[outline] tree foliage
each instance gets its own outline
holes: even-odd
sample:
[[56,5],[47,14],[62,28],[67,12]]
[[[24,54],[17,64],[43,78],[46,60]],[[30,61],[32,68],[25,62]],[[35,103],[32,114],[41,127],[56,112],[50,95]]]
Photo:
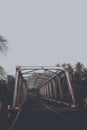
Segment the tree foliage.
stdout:
[[58,64],[56,65],[57,67],[61,66],[65,68],[69,73],[72,80],[80,81],[83,80],[87,80],[87,68],[80,62],[78,62],[74,65],[76,66],[73,66],[69,63],[63,63],[62,65]]
[[8,48],[7,44],[7,40],[2,36],[0,34],[0,52],[6,53],[4,52],[6,52]]
[[6,72],[4,68],[0,66],[0,80],[6,80],[7,82],[7,76]]
[[13,95],[14,91],[15,80],[14,76],[10,75],[8,75],[7,78],[8,79],[7,86],[8,99],[8,104],[12,104],[13,99]]
[[[8,48],[7,44],[7,40],[2,36],[0,34],[0,52],[5,53],[6,52]],[[6,77],[6,73],[3,67],[0,66],[0,81],[2,79],[3,80],[7,80]]]
[[2,79],[0,81],[0,101],[6,101],[8,105],[9,104],[12,104],[13,97],[14,87],[15,79],[12,75],[8,75],[7,77],[7,81]]

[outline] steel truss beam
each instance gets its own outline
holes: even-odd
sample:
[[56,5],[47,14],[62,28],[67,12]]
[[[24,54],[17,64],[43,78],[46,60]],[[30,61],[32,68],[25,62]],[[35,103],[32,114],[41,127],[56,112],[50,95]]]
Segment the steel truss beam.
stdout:
[[[66,77],[68,85],[69,91],[71,95],[73,104],[75,104],[75,99],[72,87],[69,76],[68,72],[62,67],[48,66],[17,66],[16,68],[15,85],[14,93],[13,104],[13,108],[18,104],[22,105],[22,101],[24,103],[26,95],[27,95],[27,90],[28,84],[29,86],[31,82],[33,86],[34,87],[39,88],[41,91],[41,89],[43,90],[42,95],[49,99],[54,100],[52,99],[57,100],[58,94],[57,96],[57,92],[59,89],[61,99],[63,99],[63,93],[61,83],[61,78],[63,78],[65,74],[66,76]],[[39,70],[45,71],[40,73],[34,71],[41,71]],[[21,100],[20,95],[24,97]]]

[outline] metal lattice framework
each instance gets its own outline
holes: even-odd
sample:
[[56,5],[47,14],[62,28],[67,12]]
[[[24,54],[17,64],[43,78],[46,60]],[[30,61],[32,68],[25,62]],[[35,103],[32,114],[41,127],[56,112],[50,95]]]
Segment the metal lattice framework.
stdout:
[[39,96],[50,101],[58,102],[62,102],[66,104],[76,105],[75,102],[74,94],[71,82],[69,76],[69,72],[68,74],[67,70],[62,67],[48,66],[17,66],[16,69],[15,86],[14,93],[13,104],[13,108],[15,108],[15,106],[21,106],[27,100],[28,96],[28,92],[29,88],[35,88],[39,90]]

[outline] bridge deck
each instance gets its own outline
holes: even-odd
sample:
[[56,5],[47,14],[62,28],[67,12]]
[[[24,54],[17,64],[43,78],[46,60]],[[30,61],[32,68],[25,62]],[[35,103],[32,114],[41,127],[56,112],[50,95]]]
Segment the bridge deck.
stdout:
[[38,98],[39,97],[30,97],[26,103],[23,108],[20,112],[19,116],[18,117],[12,125],[10,129],[11,130],[40,130],[66,130],[64,129],[71,130],[80,130],[81,126],[74,120],[74,122],[71,118],[67,118],[72,114],[68,115],[70,113],[78,113],[77,111],[73,111],[68,108],[64,107],[65,106],[51,104],[46,101],[43,100]]

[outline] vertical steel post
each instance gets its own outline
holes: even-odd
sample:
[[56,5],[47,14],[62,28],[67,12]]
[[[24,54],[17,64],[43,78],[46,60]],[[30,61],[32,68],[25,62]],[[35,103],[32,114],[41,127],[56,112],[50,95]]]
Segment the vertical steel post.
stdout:
[[76,105],[74,94],[71,84],[69,75],[67,71],[65,72],[68,84],[69,90],[72,98],[73,104],[74,105]]
[[54,100],[56,100],[56,86],[54,78],[53,81],[53,86],[54,96]]
[[15,108],[17,95],[17,90],[18,84],[19,72],[19,67],[16,68],[15,81],[15,86],[14,90],[13,103],[13,108]]
[[53,84],[53,80],[49,82],[51,83],[51,85],[52,97],[53,100],[54,98],[54,90],[53,86],[54,88]]
[[49,86],[50,94],[50,99],[52,99],[52,89],[51,82],[49,82]]
[[61,99],[63,99],[62,87],[61,84],[59,76],[57,74],[58,84],[60,85],[58,85],[60,93]]
[[47,97],[47,87],[45,85],[45,97]]
[[58,83],[57,76],[56,75],[55,80],[56,92],[56,101],[58,98],[59,91],[58,87]]
[[50,93],[49,82],[48,85],[48,99],[50,99]]
[[26,95],[25,90],[26,86],[25,88],[24,84],[22,80],[22,92],[23,100],[22,104],[24,104],[25,100],[25,93]]
[[47,91],[47,99],[48,97],[48,85],[46,85]]
[[19,74],[18,81],[16,94],[16,102],[15,107],[16,105],[19,106],[20,98],[20,88],[21,84],[20,73]]

